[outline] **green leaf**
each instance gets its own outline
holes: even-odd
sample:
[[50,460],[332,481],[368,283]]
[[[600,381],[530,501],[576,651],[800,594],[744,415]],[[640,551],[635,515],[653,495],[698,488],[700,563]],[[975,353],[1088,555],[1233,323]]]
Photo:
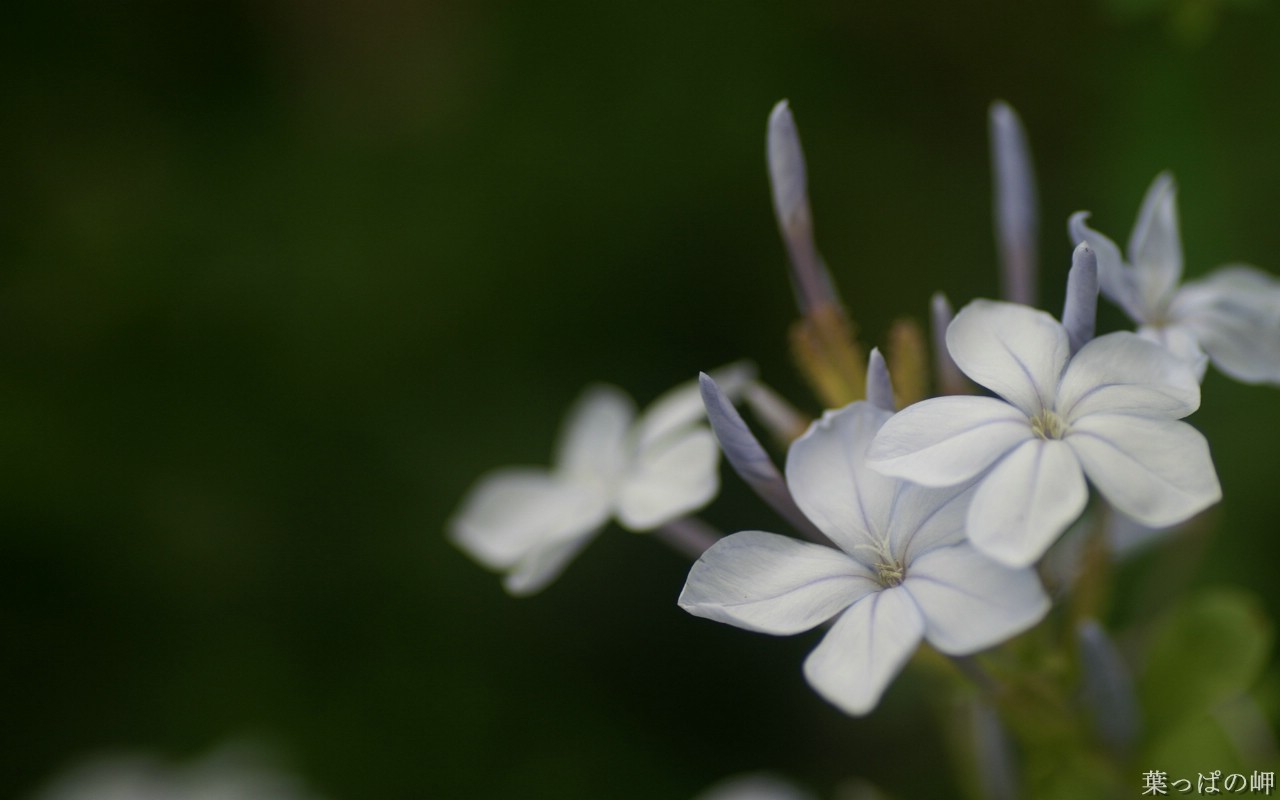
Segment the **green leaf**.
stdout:
[[1203,714],[1248,690],[1256,681],[1265,665],[1272,641],[1272,626],[1262,612],[1259,601],[1251,594],[1233,589],[1217,589],[1204,592],[1188,599],[1178,606],[1158,629],[1149,647],[1140,692],[1148,728],[1155,733],[1171,728],[1190,716]]
[[[1160,734],[1145,752],[1141,765],[1142,771],[1157,770],[1167,772],[1171,779],[1190,779],[1194,784],[1198,774],[1208,775],[1215,770],[1221,770],[1224,775],[1236,772],[1248,773],[1241,756],[1219,721],[1206,712],[1188,717]],[[1247,765],[1256,769],[1257,764]]]

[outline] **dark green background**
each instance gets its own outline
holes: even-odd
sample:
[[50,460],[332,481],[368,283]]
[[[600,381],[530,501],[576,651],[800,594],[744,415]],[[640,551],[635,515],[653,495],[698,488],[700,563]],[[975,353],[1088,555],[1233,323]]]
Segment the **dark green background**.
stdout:
[[[1149,179],[1166,167],[1177,173],[1189,274],[1239,260],[1280,272],[1280,16],[1271,4],[1235,8],[1205,0],[1039,3],[448,2],[33,3],[7,9],[0,30],[0,169],[0,687],[0,792],[21,794],[77,754],[107,746],[142,747],[183,758],[245,733],[277,743],[312,784],[332,798],[685,798],[727,773],[771,766],[826,792],[839,779],[862,774],[897,792],[935,795],[945,766],[916,682],[900,681],[869,721],[844,719],[804,686],[799,664],[815,636],[776,641],[688,617],[673,604],[688,565],[653,542],[611,528],[545,595],[519,602],[442,539],[446,519],[473,479],[495,465],[547,462],[562,412],[589,381],[615,381],[643,402],[698,371],[747,355],[770,382],[815,411],[788,359],[784,333],[794,314],[762,162],[765,117],[776,99],[790,97],[805,141],[820,244],[868,341],[879,342],[895,315],[922,312],[935,288],[959,302],[996,292],[985,115],[990,100],[1005,97],[1024,115],[1041,177],[1045,300],[1056,310],[1069,257],[1066,215],[1089,207],[1098,227],[1124,240]],[[1195,422],[1210,438],[1226,494],[1219,532],[1198,580],[1252,586],[1279,612],[1273,542],[1280,513],[1279,393],[1213,376]],[[725,528],[778,526],[771,513],[732,480],[707,517]]]

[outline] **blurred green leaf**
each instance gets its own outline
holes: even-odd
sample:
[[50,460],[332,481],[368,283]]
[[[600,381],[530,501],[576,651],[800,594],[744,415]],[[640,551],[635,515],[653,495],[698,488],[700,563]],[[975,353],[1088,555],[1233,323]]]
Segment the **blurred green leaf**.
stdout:
[[1145,715],[1154,733],[1177,727],[1183,720],[1209,712],[1216,706],[1247,691],[1257,680],[1265,664],[1271,647],[1272,627],[1254,595],[1234,589],[1217,589],[1194,596],[1175,609],[1155,634],[1147,655],[1147,664],[1140,689]]
[[1033,754],[1028,754],[1028,796],[1037,800],[1073,800],[1077,798],[1102,798],[1116,796],[1115,778],[1105,763],[1098,758],[1082,751],[1070,752],[1053,752],[1040,750]]
[[[1158,770],[1167,772],[1171,779],[1195,779],[1198,774],[1209,775],[1212,770],[1222,770],[1224,775],[1234,772],[1248,772],[1247,767],[1257,769],[1257,765],[1245,765],[1227,733],[1215,718],[1206,712],[1186,718],[1157,737],[1144,755],[1143,762],[1139,765],[1143,771]],[[1139,785],[1136,774],[1134,787]]]

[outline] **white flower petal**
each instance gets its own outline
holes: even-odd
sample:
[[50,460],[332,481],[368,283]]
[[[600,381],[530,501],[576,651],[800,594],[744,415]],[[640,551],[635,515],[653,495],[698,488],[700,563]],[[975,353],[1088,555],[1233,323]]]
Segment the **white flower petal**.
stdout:
[[942,488],[929,488],[901,481],[894,499],[889,533],[890,551],[903,563],[909,563],[919,554],[935,548],[964,541],[967,512],[973,493],[973,484]]
[[459,511],[449,524],[449,535],[452,541],[476,560],[491,569],[505,570],[513,567],[532,552],[540,548],[585,537],[607,520],[608,498],[591,486],[573,482],[537,468],[507,468],[490,473],[478,480],[464,499]]
[[584,480],[596,480],[616,475],[627,461],[629,449],[627,439],[635,413],[634,402],[616,386],[596,385],[585,390],[567,414],[557,446],[555,461],[557,471],[565,475]]
[[1205,437],[1184,422],[1116,414],[1093,414],[1073,424],[1065,440],[1075,452],[1089,479],[1118,510],[1147,526],[1162,527],[1179,523],[1221,499],[1221,491]]
[[536,548],[525,555],[503,579],[503,586],[508,593],[517,597],[524,597],[532,595],[542,590],[559,576],[576,555],[594,538],[602,527],[597,527],[583,535],[566,541],[552,542]]
[[1200,400],[1199,381],[1186,363],[1161,347],[1128,332],[1118,332],[1096,338],[1084,346],[1067,367],[1060,386],[1056,404],[1057,413],[1068,423],[1096,412],[1114,412],[1180,418],[1197,410]]
[[1201,347],[1197,336],[1188,325],[1180,324],[1166,324],[1164,325],[1141,325],[1136,332],[1139,337],[1160,346],[1186,365],[1198,381],[1202,382],[1210,359]]
[[1145,321],[1149,321],[1166,308],[1182,276],[1183,266],[1182,248],[1179,235],[1175,184],[1170,173],[1162,173],[1155,178],[1144,199],[1129,244],[1129,261],[1133,265],[1135,278],[1144,308],[1149,314]]
[[1048,611],[1050,603],[1034,570],[1029,568],[1009,569],[984,556],[967,543],[932,550],[918,557],[910,564],[903,586],[913,597],[925,618],[925,638],[940,651],[953,655],[967,655],[998,644],[1035,625]]
[[[661,438],[706,419],[699,383],[696,379],[681,384],[665,392],[646,408],[636,423],[636,446],[641,449],[651,445]],[[732,401],[736,401],[755,376],[755,368],[751,363],[745,361],[734,363],[710,372],[710,376],[716,383],[722,393]]]
[[980,552],[1010,567],[1021,567],[1034,563],[1082,512],[1087,502],[1088,494],[1081,468],[1071,448],[1061,441],[1032,440],[1024,443],[1003,458],[981,482],[969,507],[967,529],[969,539]]
[[811,686],[830,702],[850,715],[863,715],[872,710],[888,685],[916,649],[924,633],[925,623],[920,611],[908,592],[899,587],[877,592],[865,597],[843,613],[804,664],[804,673]]
[[1016,304],[977,299],[964,307],[949,326],[946,337],[949,352],[960,369],[977,383],[993,391],[1031,416],[1051,405],[1059,379],[1070,355],[1067,333],[1059,322],[1047,313]]
[[1098,278],[1101,292],[1120,307],[1136,322],[1144,322],[1147,317],[1141,302],[1132,269],[1125,263],[1118,247],[1110,238],[1088,226],[1086,221],[1090,215],[1086,212],[1077,212],[1070,217],[1068,228],[1072,246],[1085,242],[1094,252],[1098,261]]
[[1174,300],[1170,312],[1180,327],[1190,329],[1218,368],[1235,379],[1250,383],[1280,383],[1280,279],[1244,265],[1218,269],[1205,278],[1185,284]]
[[723,538],[710,547],[692,567],[678,604],[691,614],[755,631],[777,635],[796,634],[821,624],[868,593],[881,588],[868,569],[837,549],[758,531],[745,531]]
[[879,472],[927,486],[949,486],[965,482],[977,475],[1018,444],[1034,437],[1028,417],[1012,405],[993,398],[965,396],[953,396],[922,401],[894,415],[880,430],[867,454],[870,465]]
[[632,531],[645,531],[701,508],[714,498],[719,488],[718,451],[713,434],[708,428],[698,426],[680,434],[671,434],[655,442],[638,454],[635,461],[624,475],[618,490],[616,511],[619,523]]
[[797,505],[814,524],[835,543],[856,557],[862,558],[859,546],[877,540],[887,529],[895,482],[873,470],[866,463],[867,449],[880,427],[893,413],[866,402],[858,402],[838,411],[829,411],[790,447],[785,470],[787,482]]

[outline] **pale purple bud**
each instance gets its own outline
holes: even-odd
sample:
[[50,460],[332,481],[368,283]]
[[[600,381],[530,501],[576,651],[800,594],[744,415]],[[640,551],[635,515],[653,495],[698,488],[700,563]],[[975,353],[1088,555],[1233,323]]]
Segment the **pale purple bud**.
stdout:
[[996,711],[983,698],[975,698],[971,705],[972,740],[977,774],[982,796],[990,800],[1015,800],[1020,795],[1016,756],[1007,732]]
[[954,316],[953,309],[946,296],[938,291],[931,297],[931,322],[935,372],[935,385],[937,393],[943,395],[954,395],[968,393],[968,381],[951,357],[946,342],[946,331]]
[[702,372],[699,377],[701,394],[710,424],[722,451],[735,472],[767,503],[808,538],[825,543],[829,541],[798,508],[781,474],[734,406],[724,395],[711,377]]
[[996,236],[1002,268],[1002,293],[1005,300],[1034,306],[1037,292],[1038,248],[1038,205],[1035,178],[1025,133],[1016,112],[1002,100],[991,105],[989,121],[994,191],[994,212]]
[[869,402],[878,407],[892,412],[896,410],[896,402],[888,368],[885,360],[878,348],[873,348],[869,358],[866,385],[866,397]]
[[1128,750],[1136,740],[1139,728],[1140,713],[1128,667],[1101,625],[1093,619],[1081,620],[1077,629],[1082,678],[1082,700],[1090,714],[1099,738],[1108,746],[1122,753]]
[[807,315],[812,309],[826,305],[840,305],[827,269],[816,247],[807,188],[807,171],[796,126],[787,101],[783,100],[776,104],[769,117],[767,139],[767,158],[776,218],[792,267],[793,288],[802,314]]
[[1070,349],[1073,355],[1094,337],[1095,330],[1098,289],[1098,262],[1095,252],[1082,242],[1078,245],[1073,253],[1072,264],[1068,277],[1067,289],[1062,318],[1062,322],[1068,334]]

